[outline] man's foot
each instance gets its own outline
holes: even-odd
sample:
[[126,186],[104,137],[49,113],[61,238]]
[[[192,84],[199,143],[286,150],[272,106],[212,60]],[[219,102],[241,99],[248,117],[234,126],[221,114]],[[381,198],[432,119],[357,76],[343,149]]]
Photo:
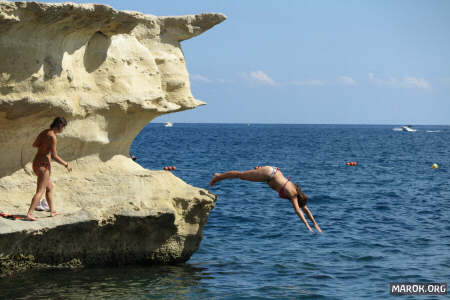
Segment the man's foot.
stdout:
[[57,215],[61,215],[61,213],[59,212],[53,211],[55,212],[51,212],[50,217],[55,217]]
[[213,186],[218,180],[218,175],[219,177],[220,173],[215,173],[209,184],[211,186]]
[[26,218],[27,220],[32,221],[37,221],[38,218],[34,217],[31,215],[27,215]]

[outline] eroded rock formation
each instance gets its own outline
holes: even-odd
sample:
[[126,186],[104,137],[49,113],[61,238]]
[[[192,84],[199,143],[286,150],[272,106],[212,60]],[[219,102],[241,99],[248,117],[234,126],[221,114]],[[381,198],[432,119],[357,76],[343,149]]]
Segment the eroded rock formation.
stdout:
[[32,172],[31,164],[35,149],[30,146],[37,134],[48,126],[55,116],[64,116],[70,123],[58,140],[59,155],[71,163],[74,172],[68,173],[54,162],[52,166],[52,180],[55,185],[54,197],[57,207],[65,215],[47,219],[48,213],[35,213],[40,219],[36,222],[15,221],[0,218],[0,254],[7,255],[17,254],[32,255],[40,262],[60,263],[75,258],[86,264],[147,262],[152,263],[168,263],[186,261],[199,247],[202,229],[217,198],[208,191],[190,186],[169,172],[146,170],[128,158],[130,144],[146,124],[159,115],[190,109],[205,104],[191,96],[189,79],[180,42],[202,33],[225,19],[223,14],[205,14],[176,17],[160,17],[127,11],[117,11],[105,5],[64,3],[48,4],[29,2],[0,2],[0,210],[12,214],[22,214],[26,212],[35,189],[36,179]]

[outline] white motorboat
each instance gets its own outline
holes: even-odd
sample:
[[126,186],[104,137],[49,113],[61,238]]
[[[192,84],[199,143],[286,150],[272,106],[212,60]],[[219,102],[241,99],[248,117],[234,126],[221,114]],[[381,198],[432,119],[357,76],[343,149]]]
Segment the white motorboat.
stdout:
[[411,132],[415,132],[418,130],[411,128],[411,127],[410,125],[406,125],[401,127],[402,131]]
[[173,123],[171,122],[165,122],[164,125],[166,127],[172,127],[173,125]]

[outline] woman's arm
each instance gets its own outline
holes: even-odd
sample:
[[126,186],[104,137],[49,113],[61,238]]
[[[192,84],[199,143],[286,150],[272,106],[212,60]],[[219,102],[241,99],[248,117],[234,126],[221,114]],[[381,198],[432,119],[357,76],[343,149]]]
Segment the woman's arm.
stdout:
[[293,206],[294,210],[299,217],[303,222],[310,232],[314,232],[313,231],[307,221],[303,213],[300,209],[298,203],[298,201],[297,197],[295,197],[291,199],[291,202]]
[[64,161],[61,157],[58,156],[56,148],[57,141],[56,136],[52,135],[51,138],[51,156],[54,160],[63,165],[70,171],[71,171],[71,168],[70,168],[68,163]]
[[318,224],[316,222],[312,214],[309,209],[308,209],[306,205],[302,207],[302,209],[311,221],[313,222],[314,226],[315,227],[317,231],[321,233],[322,231]]

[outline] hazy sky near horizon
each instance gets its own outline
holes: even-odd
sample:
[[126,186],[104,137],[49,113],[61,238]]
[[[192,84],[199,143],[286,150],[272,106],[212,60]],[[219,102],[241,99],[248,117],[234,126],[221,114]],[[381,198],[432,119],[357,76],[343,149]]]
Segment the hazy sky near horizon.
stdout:
[[[444,0],[425,1],[409,0],[346,1],[252,0],[193,0],[141,1],[99,0],[95,3],[107,4],[118,10],[133,10],[156,15],[180,15],[207,12],[219,12],[227,15],[227,20],[199,36],[181,43],[190,75],[193,97],[209,103],[203,107],[158,118],[154,121],[194,122],[337,124],[450,124],[450,1]],[[88,3],[93,1],[72,1],[79,3]]]

